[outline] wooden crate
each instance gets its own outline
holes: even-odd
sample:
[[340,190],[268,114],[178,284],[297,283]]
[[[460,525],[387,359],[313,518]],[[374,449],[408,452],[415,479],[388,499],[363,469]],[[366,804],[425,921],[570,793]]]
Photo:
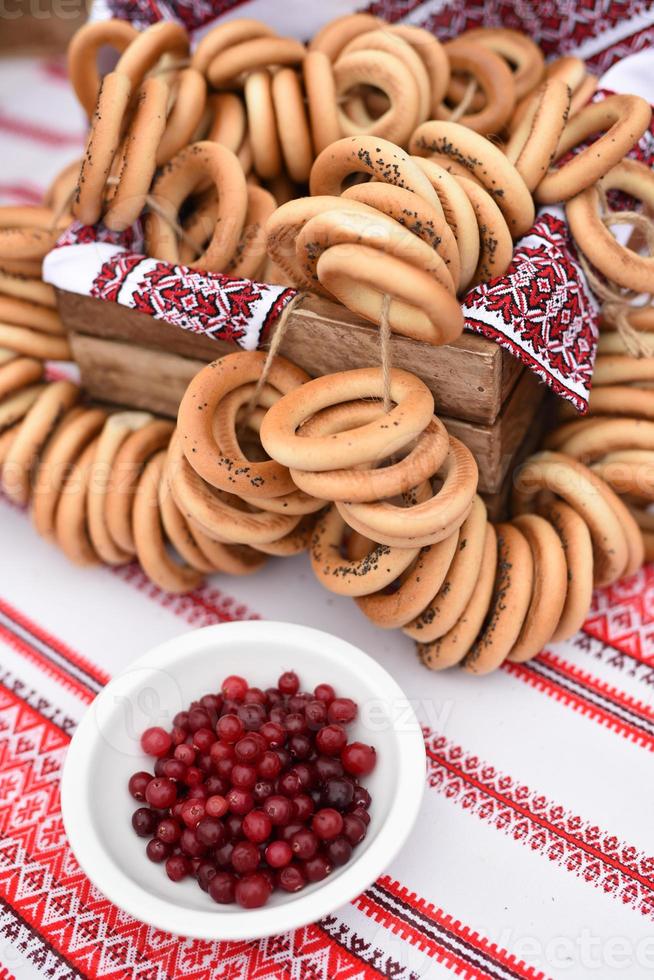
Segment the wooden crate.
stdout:
[[[438,348],[401,337],[390,339],[393,366],[405,368],[423,379],[435,396],[436,410],[451,433],[463,441],[475,455],[479,466],[481,492],[499,494],[518,450],[542,406],[545,389],[531,372],[493,342],[467,333],[452,344]],[[59,290],[59,308],[70,334],[73,354],[80,367],[84,386],[95,399],[146,409],[174,417],[186,385],[203,364],[238,347],[183,330],[118,305]],[[350,368],[369,366],[379,362],[379,333],[375,327],[341,307],[317,297],[307,297],[291,311],[280,352],[314,376]]]

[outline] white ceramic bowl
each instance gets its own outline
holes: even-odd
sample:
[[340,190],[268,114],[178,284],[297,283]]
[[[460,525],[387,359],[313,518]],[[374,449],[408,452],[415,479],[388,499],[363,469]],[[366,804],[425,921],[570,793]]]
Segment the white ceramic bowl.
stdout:
[[[415,822],[425,783],[425,750],[420,727],[400,687],[377,662],[349,643],[323,632],[296,625],[264,621],[247,621],[217,625],[189,632],[151,650],[105,687],[84,716],[69,748],[62,780],[62,808],[65,827],[72,849],[88,877],[115,904],[142,921],[177,934],[208,939],[251,939],[273,934],[311,923],[356,897],[374,881],[401,848]],[[376,746],[378,759],[375,771],[364,781],[373,796],[368,833],[347,865],[334,871],[327,879],[292,895],[276,891],[265,907],[253,910],[215,904],[192,878],[176,884],[169,880],[162,865],[152,864],[145,855],[145,841],[134,834],[129,819],[137,805],[126,789],[131,773],[152,766],[140,748],[138,735],[153,723],[170,726],[173,715],[205,692],[217,690],[224,676],[235,673],[264,688],[273,685],[282,670],[296,669],[304,691],[323,681],[333,684],[338,693],[357,699],[360,716],[351,728],[352,737]]]

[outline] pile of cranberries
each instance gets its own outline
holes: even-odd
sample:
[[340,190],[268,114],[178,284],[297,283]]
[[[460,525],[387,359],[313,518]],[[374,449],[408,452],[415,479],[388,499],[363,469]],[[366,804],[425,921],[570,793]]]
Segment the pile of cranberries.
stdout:
[[358,780],[372,772],[376,762],[375,748],[359,742],[349,742],[346,727],[357,716],[357,704],[348,697],[338,697],[330,684],[319,684],[312,693],[300,692],[299,676],[290,670],[279,677],[276,687],[260,690],[238,675],[226,677],[218,694],[208,693],[174,717],[172,732],[156,726],[145,731],[140,740],[145,753],[155,758],[154,774],[143,771],[132,774],[128,786],[131,796],[142,804],[131,816],[136,835],[149,838],[145,851],[152,862],[162,863],[173,882],[192,875],[217,904],[236,903],[245,908],[263,907],[275,889],[296,893],[308,883],[318,882],[349,861],[354,848],[366,837],[371,796]]

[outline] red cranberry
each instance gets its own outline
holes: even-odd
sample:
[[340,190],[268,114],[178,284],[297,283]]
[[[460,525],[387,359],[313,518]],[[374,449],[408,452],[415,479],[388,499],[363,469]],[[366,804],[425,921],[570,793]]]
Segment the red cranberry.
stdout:
[[297,695],[290,697],[287,702],[289,713],[298,713],[304,715],[306,705],[310,699],[310,696],[302,694],[297,694]]
[[161,777],[165,775],[164,770],[165,763],[169,760],[169,756],[162,756],[156,759],[153,769],[155,777]]
[[326,724],[327,720],[327,708],[324,702],[316,699],[308,702],[305,707],[305,716],[307,723],[312,730],[316,730]]
[[321,799],[323,806],[332,807],[343,812],[351,805],[353,799],[354,791],[352,783],[344,777],[339,778],[330,778],[324,783],[321,792]]
[[248,689],[248,684],[245,679],[237,675],[230,675],[223,681],[222,688],[222,693],[225,698],[231,699],[237,701],[242,701]]
[[172,881],[176,882],[180,881],[189,874],[190,868],[188,860],[182,855],[173,855],[167,859],[165,867],[167,875]]
[[311,739],[305,734],[295,734],[290,737],[289,742],[289,749],[293,757],[300,760],[308,759],[312,755],[313,749],[313,745]]
[[149,783],[153,778],[151,774],[145,771],[141,771],[133,774],[130,778],[128,784],[128,789],[132,797],[141,803],[145,798],[145,791]]
[[293,767],[292,771],[297,775],[304,790],[309,790],[316,784],[316,775],[314,767],[311,763],[298,761]]
[[204,816],[198,823],[195,832],[198,840],[203,844],[210,847],[215,846],[219,846],[225,838],[225,832],[223,826],[220,821],[208,816]]
[[177,746],[174,751],[174,757],[187,766],[191,766],[195,762],[196,754],[195,749],[190,745],[182,744]]
[[277,883],[282,890],[292,893],[297,892],[305,886],[306,880],[304,873],[298,866],[292,864],[279,871],[277,878]]
[[323,782],[330,778],[343,776],[344,772],[342,764],[338,758],[327,756],[320,756],[315,760],[314,767],[318,779]]
[[367,775],[371,773],[375,767],[376,763],[376,752],[374,747],[358,742],[352,742],[345,747],[341,753],[341,760],[344,767],[347,772],[358,777]]
[[259,865],[260,855],[258,847],[252,842],[247,840],[237,842],[234,846],[231,857],[231,864],[235,871],[240,874],[246,874],[255,871]]
[[174,716],[173,721],[173,726],[178,727],[184,729],[188,728],[189,719],[189,715],[187,711],[180,711]]
[[281,763],[282,769],[286,769],[291,765],[292,759],[291,755],[285,748],[274,750],[279,759]]
[[273,751],[268,750],[263,753],[257,764],[257,770],[259,775],[266,779],[275,779],[280,773],[282,768],[282,764],[278,755]]
[[323,880],[330,874],[333,869],[332,863],[324,854],[317,854],[312,858],[303,862],[303,868],[304,873],[308,882],[314,883]]
[[345,836],[352,845],[356,845],[362,841],[366,835],[366,827],[365,823],[353,814],[348,812],[343,819],[343,832]]
[[214,901],[220,904],[230,904],[234,902],[236,880],[234,876],[224,871],[218,871],[210,880],[208,886],[208,893]]
[[298,774],[292,771],[289,771],[282,774],[277,781],[278,791],[282,794],[289,797],[293,797],[299,794],[302,788],[302,785]]
[[205,785],[200,783],[189,788],[187,794],[186,799],[189,800],[193,799],[196,800],[206,800],[209,794],[208,793]]
[[326,847],[326,853],[333,866],[340,867],[348,862],[352,854],[353,848],[351,843],[344,836],[339,836],[329,842]]
[[205,773],[201,769],[195,766],[189,766],[186,774],[185,781],[186,785],[193,787],[198,785],[203,782]]
[[188,726],[191,732],[194,733],[201,729],[211,729],[211,719],[208,712],[202,707],[198,705],[191,708],[189,712],[189,717]]
[[240,762],[249,763],[256,763],[262,754],[261,747],[257,739],[250,735],[246,735],[240,739],[235,745],[235,753],[236,757]]
[[318,700],[328,704],[334,700],[335,696],[334,688],[330,684],[323,683],[316,686],[314,690],[314,697]]
[[212,795],[206,800],[205,809],[207,815],[214,818],[221,818],[228,812],[228,805],[224,796],[220,795]]
[[240,839],[244,836],[242,828],[243,818],[236,814],[230,813],[224,820],[224,827],[231,840],[236,840]]
[[285,695],[292,696],[298,692],[299,688],[299,676],[293,671],[286,671],[279,677],[277,685],[280,692]]
[[267,696],[261,688],[252,687],[247,690],[243,700],[245,704],[259,704],[265,706],[268,702]]
[[219,847],[214,849],[212,853],[214,859],[217,865],[222,868],[231,868],[231,858],[235,845],[233,842],[229,841]]
[[194,732],[193,739],[193,745],[198,751],[205,754],[210,752],[211,747],[216,740],[216,736],[210,728],[200,728]]
[[368,809],[371,803],[371,796],[367,789],[363,786],[357,785],[354,790],[354,796],[353,801],[356,806]]
[[252,793],[247,790],[241,789],[233,786],[229,791],[226,797],[230,811],[237,815],[242,816],[249,812],[254,807],[254,799]]
[[306,828],[302,828],[293,835],[290,841],[290,845],[294,855],[301,860],[307,860],[313,857],[316,853],[318,849],[319,843],[317,836],[310,830]]
[[158,757],[165,756],[170,750],[172,746],[172,739],[170,734],[160,727],[151,727],[144,731],[141,737],[140,743],[143,750],[147,755]]
[[305,829],[303,824],[296,822],[292,822],[280,827],[277,831],[278,838],[290,843],[294,835],[299,831]]
[[231,775],[234,764],[234,759],[230,758],[224,758],[215,764],[216,774],[222,779],[227,781],[231,780]]
[[200,703],[210,712],[208,713],[214,712],[219,713],[222,707],[223,700],[221,696],[219,695],[209,693],[205,695],[200,699]]
[[198,883],[203,891],[207,892],[211,881],[218,872],[214,864],[208,861],[202,861],[198,868],[197,875]]
[[194,830],[187,827],[183,829],[180,839],[180,846],[185,855],[192,858],[199,858],[203,857],[206,851],[206,845],[199,841]]
[[213,762],[215,765],[224,759],[233,759],[234,753],[233,744],[220,740],[213,743],[210,749],[210,755]]
[[167,758],[164,763],[163,768],[163,775],[179,782],[184,782],[187,774],[187,766],[182,762],[175,758]]
[[262,843],[269,838],[272,831],[272,823],[269,816],[263,810],[253,809],[244,817],[243,824],[243,832],[248,839],[256,844]]
[[234,786],[245,789],[252,789],[257,781],[257,770],[252,766],[238,763],[232,767],[231,775],[231,779]]
[[367,826],[370,822],[370,816],[367,810],[360,806],[349,809],[351,814],[358,818]]
[[265,780],[258,780],[253,789],[253,795],[256,801],[261,802],[274,793],[274,787],[272,782]]
[[236,714],[226,714],[221,717],[216,725],[217,733],[221,739],[228,743],[235,743],[241,738],[244,732],[244,727],[242,722]]
[[267,743],[273,748],[278,748],[284,745],[286,734],[284,729],[281,725],[271,721],[263,723],[258,732],[265,738]]
[[311,797],[306,794],[299,794],[292,800],[295,810],[294,815],[294,819],[301,823],[306,823],[314,811],[315,807],[314,803]]
[[180,838],[182,830],[179,821],[170,817],[166,817],[159,821],[156,830],[156,837],[164,843],[169,844],[175,844]]
[[246,731],[258,731],[267,719],[266,710],[261,704],[253,703],[241,705],[238,710],[238,716],[242,723]]
[[246,875],[237,882],[235,888],[235,894],[236,902],[242,907],[247,909],[260,907],[266,904],[270,896],[271,888],[268,880],[266,876],[260,873],[255,873]]
[[281,868],[286,866],[291,862],[293,855],[290,845],[286,842],[279,840],[271,842],[266,848],[265,853],[265,858],[271,868]]
[[179,727],[173,727],[171,734],[171,738],[173,747],[177,747],[179,745],[184,744],[187,736],[187,729]]
[[281,704],[272,707],[269,713],[269,722],[282,726],[288,713],[285,707]]
[[343,828],[343,818],[339,812],[332,808],[323,808],[316,813],[313,818],[311,823],[311,827],[314,833],[322,840],[329,840],[335,838],[340,834]]
[[345,730],[341,725],[335,724],[330,724],[320,729],[316,736],[316,746],[319,752],[327,756],[338,756],[347,744],[347,734]]
[[157,824],[157,816],[153,811],[146,807],[141,807],[134,811],[131,818],[132,826],[137,835],[141,837],[148,837],[152,835]]
[[307,723],[304,715],[297,712],[286,715],[283,724],[286,731],[289,735],[294,735],[304,733],[307,729]]
[[194,799],[190,800],[186,800],[183,805],[181,811],[181,819],[188,828],[193,829],[198,826],[199,821],[205,816],[206,811],[204,801]]
[[353,721],[357,715],[357,705],[351,698],[336,698],[328,705],[328,719],[330,723],[340,723],[347,724]]
[[284,796],[278,795],[271,795],[263,802],[263,810],[269,817],[273,825],[278,826],[283,826],[289,824],[294,815],[294,806],[290,799]]
[[229,788],[229,783],[218,776],[211,774],[206,779],[203,785],[203,787],[206,791],[207,798],[211,796],[225,796],[225,795]]
[[156,809],[166,809],[170,807],[175,803],[177,796],[176,784],[171,780],[165,777],[155,777],[148,783],[145,793],[145,797],[148,803]]
[[149,860],[155,863],[161,863],[171,854],[171,846],[156,838],[152,838],[148,843],[146,847],[146,854]]
[[272,706],[278,703],[282,700],[282,695],[278,688],[269,687],[265,689],[265,693],[267,698],[267,703]]

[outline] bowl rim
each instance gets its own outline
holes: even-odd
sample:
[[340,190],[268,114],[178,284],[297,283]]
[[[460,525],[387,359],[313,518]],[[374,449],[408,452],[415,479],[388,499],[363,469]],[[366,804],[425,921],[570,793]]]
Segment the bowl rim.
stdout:
[[[248,620],[212,625],[183,633],[162,643],[135,660],[107,684],[86,711],[71,740],[62,773],[61,800],[63,822],[71,850],[89,879],[111,902],[140,921],[177,935],[208,940],[251,940],[299,928],[317,920],[354,899],[379,876],[402,847],[415,822],[424,793],[426,753],[421,729],[409,700],[393,677],[373,658],[349,642],[324,631],[296,624],[266,620]],[[100,732],[96,719],[99,708],[110,705],[115,683],[134,671],[134,686],[143,684],[143,669],[176,670],[185,657],[211,645],[212,649],[242,641],[281,642],[307,647],[324,658],[326,664],[363,667],[370,685],[389,704],[398,699],[403,708],[402,729],[391,726],[402,764],[395,772],[396,782],[387,817],[363,853],[313,890],[300,892],[279,904],[221,914],[220,905],[213,905],[205,911],[187,908],[171,900],[162,899],[131,879],[113,860],[103,845],[94,820],[90,797],[90,768]]]

